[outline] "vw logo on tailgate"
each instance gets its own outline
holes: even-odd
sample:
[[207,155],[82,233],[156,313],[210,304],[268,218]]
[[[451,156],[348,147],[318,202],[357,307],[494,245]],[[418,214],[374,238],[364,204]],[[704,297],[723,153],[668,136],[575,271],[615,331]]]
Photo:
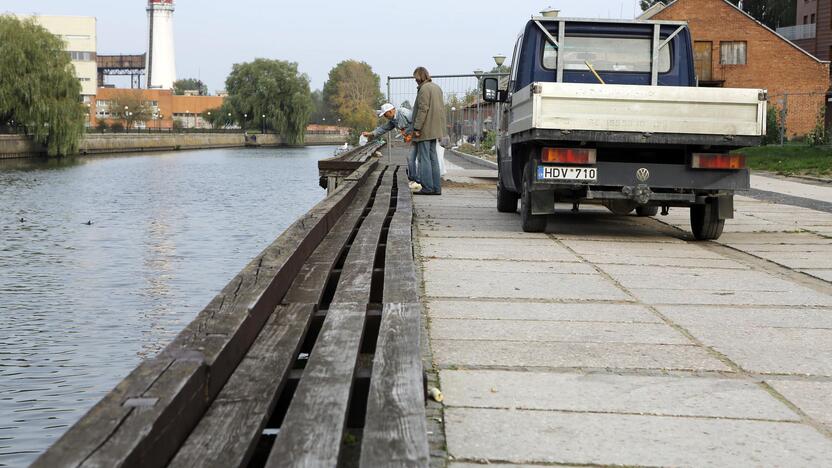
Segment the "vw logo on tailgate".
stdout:
[[650,173],[648,169],[644,168],[641,168],[637,170],[636,175],[637,179],[641,182],[646,182],[650,177]]

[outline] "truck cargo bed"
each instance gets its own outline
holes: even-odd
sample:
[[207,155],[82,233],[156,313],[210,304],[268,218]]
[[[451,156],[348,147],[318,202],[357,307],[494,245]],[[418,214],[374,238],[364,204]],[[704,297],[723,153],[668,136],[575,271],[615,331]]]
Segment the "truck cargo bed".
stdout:
[[508,132],[513,135],[533,131],[539,136],[548,134],[554,139],[579,139],[581,132],[592,136],[591,141],[606,140],[631,143],[643,142],[673,144],[727,144],[733,146],[757,143],[766,130],[766,94],[764,90],[653,86],[613,85],[539,82],[530,85],[514,94],[511,107],[512,117]]

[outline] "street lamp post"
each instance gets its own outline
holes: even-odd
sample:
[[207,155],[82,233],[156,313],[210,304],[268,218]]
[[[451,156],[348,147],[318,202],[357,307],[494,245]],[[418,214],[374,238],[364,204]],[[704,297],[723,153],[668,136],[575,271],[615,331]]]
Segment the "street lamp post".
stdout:
[[449,132],[453,135],[454,139],[452,143],[452,146],[457,139],[456,130],[456,107],[452,105],[451,110],[451,132]]
[[481,144],[482,134],[482,130],[480,100],[482,78],[483,72],[481,69],[478,69],[474,71],[475,76],[476,74],[478,84],[477,87],[476,99],[477,107],[477,124],[476,129],[477,133],[476,138],[476,147],[480,148]]
[[213,131],[214,125],[211,119],[211,113],[212,112],[208,111],[207,114],[209,122],[210,126],[211,124],[211,128]]
[[[502,107],[500,102],[496,102],[494,105],[495,112],[495,116],[494,120],[495,124],[495,131],[498,136],[497,145],[499,147],[499,136],[501,128],[501,119]],[[499,72],[500,66],[501,68],[506,59],[506,55],[498,54],[493,57]],[[500,79],[498,74],[498,95],[499,93],[499,81]]]
[[261,133],[264,134],[265,134],[265,120],[266,116],[267,115],[263,114],[261,116],[261,125],[262,129]]
[[245,133],[246,130],[247,122],[247,113],[244,113],[243,129]]
[[128,115],[129,106],[125,105],[124,108],[124,113],[125,129],[126,131],[129,130],[129,126]]

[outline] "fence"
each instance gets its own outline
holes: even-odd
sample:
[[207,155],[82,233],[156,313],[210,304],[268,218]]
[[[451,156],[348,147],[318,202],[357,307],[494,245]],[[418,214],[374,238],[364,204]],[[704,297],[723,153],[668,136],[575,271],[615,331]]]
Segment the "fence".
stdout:
[[[803,138],[816,128],[829,128],[831,113],[829,107],[828,97],[826,93],[786,93],[769,96],[769,105],[777,114],[777,125],[776,132],[781,145],[787,140]],[[769,128],[769,135],[773,134],[773,130]]]
[[[496,104],[482,102],[479,83],[481,79],[487,77],[506,77],[508,73],[483,73],[481,74],[435,75],[431,78],[443,91],[447,116],[448,132],[453,142],[468,142],[476,144],[480,143],[484,131],[496,131],[499,117]],[[389,102],[397,107],[411,108],[415,102],[417,91],[417,86],[412,76],[387,77],[387,97]]]

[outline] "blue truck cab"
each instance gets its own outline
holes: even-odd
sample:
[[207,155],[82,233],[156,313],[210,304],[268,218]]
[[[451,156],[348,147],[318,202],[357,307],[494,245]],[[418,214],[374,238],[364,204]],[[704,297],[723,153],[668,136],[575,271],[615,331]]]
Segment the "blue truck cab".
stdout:
[[696,239],[715,239],[721,234],[725,220],[733,217],[733,192],[749,189],[749,174],[742,156],[731,153],[734,148],[759,145],[765,130],[765,90],[698,88],[689,29],[685,22],[597,20],[542,17],[530,19],[514,45],[510,76],[483,78],[483,100],[503,105],[498,113],[498,211],[515,213],[519,200],[523,230],[532,232],[544,230],[550,214],[555,214],[555,203],[571,203],[576,210],[582,203],[602,204],[616,214],[656,215],[660,207],[665,214],[671,206],[691,207],[691,228]]

